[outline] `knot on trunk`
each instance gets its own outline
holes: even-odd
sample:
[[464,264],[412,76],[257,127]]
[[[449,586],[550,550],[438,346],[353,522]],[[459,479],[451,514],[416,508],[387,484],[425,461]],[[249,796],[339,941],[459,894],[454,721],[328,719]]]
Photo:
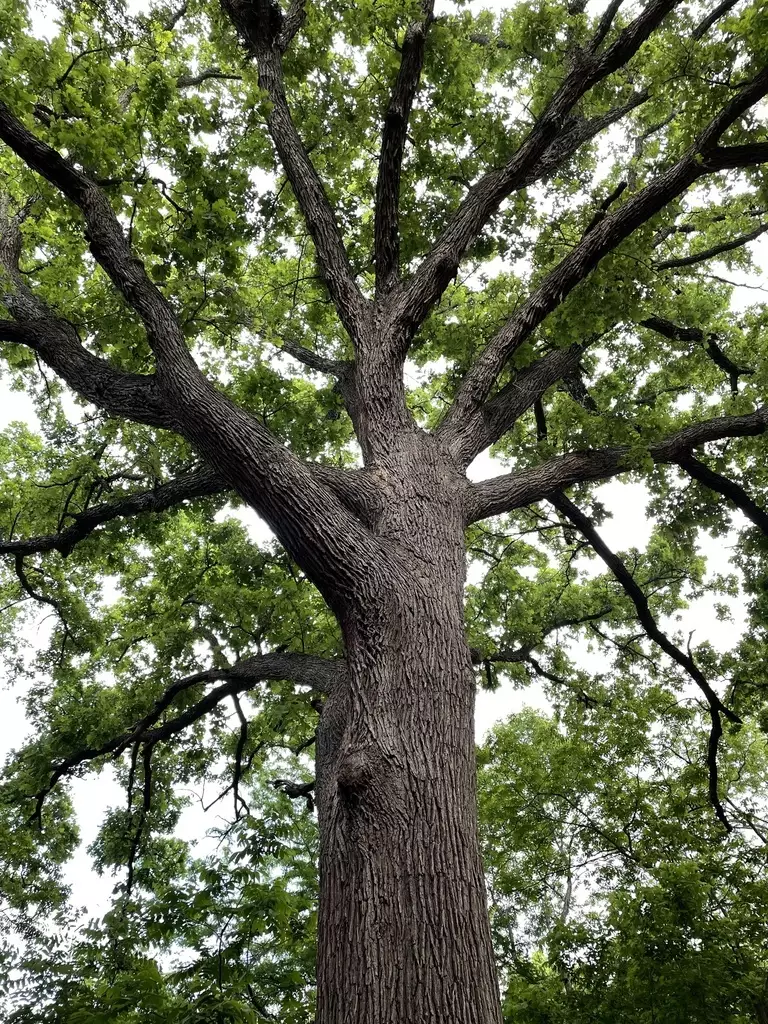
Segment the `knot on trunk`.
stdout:
[[256,52],[270,48],[278,39],[284,26],[284,17],[279,5],[275,0],[221,0],[222,8],[252,51]]
[[343,755],[338,767],[337,778],[339,793],[344,803],[350,808],[355,808],[372,789],[377,773],[375,766],[379,758],[372,748],[359,748],[347,752]]

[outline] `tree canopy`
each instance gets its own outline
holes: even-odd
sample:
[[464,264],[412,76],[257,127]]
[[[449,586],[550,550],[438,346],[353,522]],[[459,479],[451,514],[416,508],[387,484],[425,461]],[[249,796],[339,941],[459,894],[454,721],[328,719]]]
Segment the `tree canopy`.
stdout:
[[[768,645],[768,406],[768,315],[761,290],[737,308],[732,283],[753,266],[750,245],[768,230],[768,4],[763,0],[721,2],[525,0],[487,11],[480,4],[338,0],[332,4],[194,0],[132,9],[117,0],[58,0],[43,34],[30,3],[0,0],[0,351],[4,384],[33,397],[38,424],[14,423],[0,434],[0,642],[6,678],[21,685],[31,732],[9,757],[0,798],[0,988],[6,1020],[27,1024],[313,1021],[318,879],[313,750],[322,706],[347,675],[340,609],[375,546],[380,496],[391,482],[373,420],[432,433],[463,469],[490,448],[499,475],[466,486],[466,544],[474,572],[463,594],[466,631],[479,686],[540,684],[552,706],[548,714],[524,710],[495,727],[478,753],[480,826],[505,1020],[510,1024],[768,1022]],[[126,790],[90,851],[100,871],[115,872],[114,907],[103,920],[84,923],[60,874],[79,841],[67,780],[107,769]],[[649,544],[616,553],[603,540],[599,483],[620,475],[648,488]],[[744,603],[749,626],[728,651],[675,632],[674,615],[699,596]],[[174,834],[183,809],[201,787],[226,821],[214,850],[202,857]],[[732,574],[708,574],[702,534],[732,546]],[[221,401],[234,422],[231,451],[212,427]],[[379,332],[395,341],[377,363],[359,340]],[[272,527],[276,540],[249,531],[248,506]],[[46,617],[45,646],[31,650],[28,629]]]

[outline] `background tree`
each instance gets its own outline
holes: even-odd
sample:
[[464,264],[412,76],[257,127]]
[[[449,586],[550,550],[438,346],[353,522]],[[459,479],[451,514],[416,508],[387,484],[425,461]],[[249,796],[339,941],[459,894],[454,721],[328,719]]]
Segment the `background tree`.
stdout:
[[[675,724],[683,701],[690,770],[636,810],[646,832],[690,805],[704,837],[732,851],[706,870],[730,870],[736,848],[764,842],[755,786],[743,786],[736,739],[722,760],[723,732],[762,718],[765,387],[763,307],[730,313],[730,285],[718,267],[747,264],[747,244],[764,232],[768,11],[763,3],[612,2],[596,13],[581,3],[519,3],[496,17],[424,3],[280,7],[264,0],[230,0],[129,14],[117,4],[63,3],[50,42],[33,36],[24,6],[2,5],[2,284],[4,356],[11,380],[35,395],[41,433],[14,426],[3,436],[3,627],[9,654],[29,609],[47,606],[54,618],[50,647],[37,663],[27,705],[36,735],[10,763],[4,795],[8,901],[33,946],[54,941],[30,922],[30,904],[49,914],[62,903],[55,868],[75,843],[64,780],[109,762],[126,785],[126,804],[109,815],[95,849],[101,864],[128,866],[114,914],[74,957],[103,953],[105,974],[91,986],[64,964],[62,998],[48,1012],[76,1015],[308,1019],[331,1021],[499,1021],[501,1012],[477,833],[473,708],[476,673],[493,686],[496,666],[540,675],[572,709],[616,708],[616,722],[596,746],[621,756],[630,713],[639,738]],[[667,873],[651,855],[604,899],[624,915],[619,937],[590,948],[589,930],[550,939],[544,980],[555,1000],[568,950],[593,948],[590,969],[610,998],[647,1000],[649,988],[619,985],[623,965],[642,960],[632,919],[653,908],[647,934],[654,942],[670,899],[689,898],[688,916],[708,910],[698,863],[679,842],[665,849]],[[755,631],[727,657],[669,636],[659,620],[693,593],[730,584],[705,580],[697,530],[725,533],[737,508],[752,522],[739,548],[744,582],[754,593]],[[315,846],[304,817],[273,833],[263,786],[251,813],[245,778],[270,781],[275,746],[301,756],[315,747],[314,779],[286,766],[273,788],[318,810],[320,868],[316,1010],[309,1009],[305,937],[312,932],[308,879]],[[178,785],[221,775],[240,836],[218,869],[192,864],[172,833],[183,801]],[[621,474],[644,480],[653,495],[654,531],[647,552],[619,556],[602,540],[594,483]],[[199,954],[197,968],[169,986],[136,936],[152,906],[155,942],[173,939]],[[584,630],[616,660],[598,695],[570,658],[567,637]],[[563,817],[541,858],[590,856],[590,839]],[[235,502],[254,509],[278,541],[257,545],[227,512]],[[466,467],[492,445],[509,472],[472,484]],[[505,898],[521,898],[495,844],[490,873]],[[258,974],[260,905],[279,951]],[[490,566],[482,587],[465,590],[467,548]],[[634,827],[625,807],[604,806],[602,831]],[[757,952],[743,958],[755,1007],[762,963]],[[591,550],[609,573],[591,580],[581,560]],[[738,904],[735,929],[763,904],[759,885],[753,903]],[[573,727],[574,758],[586,757],[590,740]],[[655,694],[654,715],[637,711],[645,686]],[[680,942],[709,947],[710,937],[686,932]],[[534,913],[552,919],[542,893]]]

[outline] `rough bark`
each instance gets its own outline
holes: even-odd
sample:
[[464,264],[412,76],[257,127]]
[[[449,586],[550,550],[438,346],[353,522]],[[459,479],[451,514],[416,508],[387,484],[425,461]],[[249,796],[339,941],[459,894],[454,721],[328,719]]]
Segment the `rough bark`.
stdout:
[[463,622],[464,558],[461,479],[433,440],[414,434],[410,442],[376,468],[386,494],[385,509],[375,529],[392,554],[387,570],[361,579],[357,607],[343,621],[348,667],[347,683],[334,691],[324,709],[318,734],[316,791],[321,835],[317,1024],[444,1024],[492,1024],[501,1021],[477,835],[473,714],[474,678]]

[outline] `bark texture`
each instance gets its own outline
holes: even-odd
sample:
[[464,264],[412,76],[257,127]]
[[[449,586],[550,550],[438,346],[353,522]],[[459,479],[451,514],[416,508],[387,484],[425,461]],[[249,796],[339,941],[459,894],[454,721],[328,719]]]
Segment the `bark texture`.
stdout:
[[463,624],[464,571],[462,480],[438,445],[425,435],[413,434],[403,448],[375,468],[387,500],[376,529],[383,542],[391,544],[392,558],[385,569],[360,580],[360,600],[343,621],[348,667],[347,685],[334,691],[324,709],[318,736],[316,789],[321,835],[321,878],[317,1024],[438,1024],[493,1024],[501,1020],[477,834],[474,737],[474,676]]

